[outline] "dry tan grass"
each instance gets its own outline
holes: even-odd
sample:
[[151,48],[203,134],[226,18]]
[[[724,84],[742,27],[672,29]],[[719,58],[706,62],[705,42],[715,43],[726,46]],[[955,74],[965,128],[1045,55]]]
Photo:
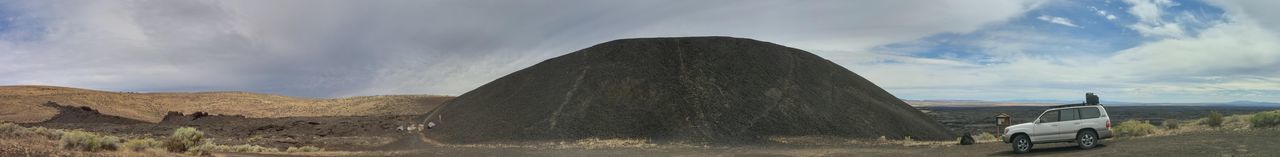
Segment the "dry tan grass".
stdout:
[[914,107],[934,107],[941,106],[964,107],[979,107],[1002,106],[1051,106],[1057,104],[1047,103],[1032,103],[1010,102],[977,101],[975,100],[905,100],[905,102]]
[[8,137],[0,138],[0,156],[118,156],[122,157],[145,156],[188,156],[183,154],[170,153],[160,149],[145,149],[141,151],[118,150],[112,151],[113,150],[93,151],[94,152],[69,150],[60,146],[62,144],[56,139],[50,139],[43,136],[18,136],[14,137]]
[[[859,138],[849,138],[818,136],[776,136],[767,138],[771,141],[777,142],[782,144],[795,145],[828,146],[844,146],[848,145],[857,146],[873,145],[880,146],[905,146],[914,147],[918,146],[937,147],[948,147],[959,144],[960,137],[953,140],[945,140],[941,141],[933,140],[923,140],[913,139],[909,136],[902,139],[889,139],[883,136],[871,139]],[[998,136],[993,140],[978,140],[979,143],[987,143],[999,141]]]
[[561,149],[588,149],[611,148],[652,148],[658,146],[644,139],[606,139],[590,138],[588,139],[584,139],[573,142],[568,142],[556,145],[554,147]]
[[[435,144],[439,146],[457,148],[513,148],[536,149],[597,149],[620,148],[654,148],[661,146],[651,143],[646,139],[633,139],[615,138],[609,139],[590,138],[573,141],[546,142],[511,143],[493,144]],[[669,145],[660,145],[665,148],[688,148],[707,147],[683,144],[673,144]]]
[[1157,127],[1154,133],[1145,136],[1137,137],[1120,137],[1123,138],[1133,138],[1156,137],[1198,132],[1215,131],[1238,131],[1242,130],[1253,129],[1252,124],[1247,120],[1254,115],[1252,114],[1239,114],[1235,115],[1230,115],[1223,117],[1223,121],[1221,127],[1213,127],[1201,124],[1207,118],[1202,118],[1191,120],[1185,120],[1175,121],[1178,123],[1179,127],[1173,129],[1162,127]]
[[0,86],[0,121],[7,121],[24,123],[44,121],[56,114],[56,109],[40,106],[46,102],[51,101],[64,105],[77,106],[87,106],[98,110],[102,113],[151,122],[159,122],[167,111],[176,111],[185,113],[206,112],[213,114],[242,115],[249,117],[300,117],[333,116],[384,115],[405,115],[426,113],[437,105],[453,98],[449,96],[419,95],[396,95],[364,96],[334,99],[311,99],[245,92],[205,92],[183,93],[148,93],[114,92],[51,86]]

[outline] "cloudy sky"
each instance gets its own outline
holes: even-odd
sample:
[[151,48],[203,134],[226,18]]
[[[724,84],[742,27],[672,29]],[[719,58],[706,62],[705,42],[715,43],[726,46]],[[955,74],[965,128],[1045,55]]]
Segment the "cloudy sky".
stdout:
[[458,95],[497,78],[546,59],[618,38],[685,36],[731,36],[758,39],[806,50],[845,66],[904,99],[955,99],[978,100],[1048,99],[1077,100],[1088,90],[1114,101],[1171,102],[1215,102],[1243,100],[1280,102],[1280,7],[1280,0],[1220,0],[1194,1],[1140,0],[1060,1],[1016,0],[960,1],[909,0],[859,1],[708,1],[616,0],[566,1],[415,0],[335,1],[191,1],[145,0],[113,1],[71,0],[0,0],[0,85],[33,84],[67,86],[116,91],[247,91],[320,98],[383,94],[431,94]]

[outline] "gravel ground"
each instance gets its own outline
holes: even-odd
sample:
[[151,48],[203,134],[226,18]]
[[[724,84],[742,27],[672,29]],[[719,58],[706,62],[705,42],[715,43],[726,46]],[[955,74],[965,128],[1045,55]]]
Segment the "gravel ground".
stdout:
[[[845,146],[781,146],[713,147],[709,148],[689,147],[671,147],[661,146],[646,148],[565,149],[513,148],[480,148],[476,147],[458,148],[426,147],[422,149],[391,151],[361,152],[341,152],[306,154],[306,156],[610,156],[614,157],[627,156],[883,156],[906,157],[916,156],[925,157],[952,156],[1156,156],[1165,157],[1188,156],[1272,156],[1280,153],[1280,149],[1274,149],[1280,142],[1280,129],[1253,129],[1235,131],[1227,130],[1205,131],[1162,136],[1151,136],[1147,137],[1105,140],[1103,144],[1096,148],[1088,150],[1083,150],[1066,143],[1035,145],[1032,152],[1024,154],[1014,154],[1007,144],[997,142],[963,146],[958,145],[908,146],[884,145]],[[259,156],[252,154],[221,154],[231,156]]]

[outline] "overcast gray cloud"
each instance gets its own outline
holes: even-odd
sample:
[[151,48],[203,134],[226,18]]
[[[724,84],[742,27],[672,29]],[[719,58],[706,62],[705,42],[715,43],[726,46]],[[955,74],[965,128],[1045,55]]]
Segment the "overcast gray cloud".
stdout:
[[237,90],[310,97],[333,97],[382,94],[461,94],[497,78],[546,59],[611,40],[623,38],[681,36],[731,36],[752,38],[807,50],[849,68],[900,97],[911,99],[1077,99],[1080,92],[1094,91],[1119,101],[1190,102],[1245,100],[1280,101],[1280,64],[1280,12],[1276,12],[1277,1],[1261,0],[1182,1],[1174,0],[1078,1],[1007,0],[965,1],[894,0],[886,1],[611,1],[376,0],[372,1],[301,0],[261,1],[177,1],[155,0],[109,1],[72,0],[0,1],[0,84],[42,84],[124,91],[184,91]]
[[[43,84],[130,91],[174,91],[241,90],[313,97],[414,93],[457,95],[504,75],[542,60],[613,39],[639,37],[715,35],[754,38],[807,49],[859,50],[878,45],[910,40],[942,32],[965,32],[1008,19],[1034,7],[1036,3],[1027,1],[948,2],[918,0],[877,2],[859,1],[489,1],[178,1],[152,0],[127,1],[5,1],[3,6],[6,23],[0,43],[0,84]],[[848,59],[834,54],[822,54],[834,60]]]

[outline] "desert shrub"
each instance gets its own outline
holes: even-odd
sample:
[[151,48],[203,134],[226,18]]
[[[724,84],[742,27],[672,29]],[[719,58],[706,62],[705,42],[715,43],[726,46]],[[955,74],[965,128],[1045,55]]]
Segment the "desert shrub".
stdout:
[[29,129],[12,123],[4,122],[5,123],[0,123],[0,136],[9,137],[15,137],[28,135],[32,133]]
[[250,144],[239,144],[239,146],[232,146],[232,150],[231,148],[230,151],[235,152],[280,152],[280,149],[261,147],[263,146],[250,146]]
[[229,146],[225,145],[216,145],[213,150],[216,152],[247,152],[251,153],[262,152],[278,152],[279,150],[277,149],[264,147],[262,146],[246,144]]
[[1123,122],[1115,126],[1111,129],[1119,136],[1144,136],[1155,132],[1155,127],[1147,122],[1143,121],[1131,120]]
[[100,140],[101,146],[102,144],[102,149],[109,150],[117,150],[118,147],[119,149],[119,145],[123,140],[124,139],[116,136],[104,135],[102,135]]
[[221,151],[232,152],[277,152],[280,150],[273,148],[269,148],[256,145],[242,144],[244,145],[240,145],[230,146],[227,150],[223,150]]
[[43,136],[47,138],[52,140],[56,140],[60,138],[63,135],[64,131],[57,129],[52,129],[41,127],[32,127],[34,128],[30,128],[30,131],[37,135]]
[[1275,126],[1280,124],[1280,111],[1272,111],[1270,112],[1261,112],[1253,115],[1249,120],[1254,127],[1268,127]]
[[126,150],[140,151],[151,148],[163,149],[163,143],[157,140],[149,138],[143,138],[139,139],[134,139],[128,140],[121,145],[122,148]]
[[1215,127],[1220,127],[1223,121],[1223,115],[1215,111],[1209,114],[1201,123],[1208,126]]
[[1001,138],[997,135],[992,134],[987,132],[983,132],[974,137],[975,141],[979,142],[992,141],[999,141]]
[[209,154],[213,152],[240,152],[249,153],[272,152],[279,152],[279,149],[271,148],[255,145],[251,145],[247,144],[231,146],[223,145],[219,145],[211,141],[206,140],[202,144],[194,146],[188,149],[186,153],[193,155],[205,155]]
[[82,131],[72,131],[64,132],[61,137],[60,140],[64,147],[64,148],[68,149],[86,151],[111,150],[115,150],[120,140],[118,137],[106,135],[100,135],[95,133]]
[[316,147],[312,146],[305,146],[301,147],[290,147],[286,149],[286,152],[314,152],[323,151],[323,149],[321,148]]
[[1238,115],[1231,115],[1225,116],[1223,122],[1219,128],[1223,128],[1235,130],[1244,129],[1248,128],[1252,126],[1250,119],[1253,115],[1251,114],[1240,114]]
[[217,145],[210,141],[204,141],[202,144],[196,145],[189,147],[187,151],[185,152],[191,155],[198,155],[196,156],[206,155],[216,151],[219,149],[219,145]]
[[60,140],[63,144],[64,148],[70,149],[83,150],[87,151],[96,148],[100,148],[100,142],[98,138],[90,133],[82,131],[70,131],[65,133],[61,136]]
[[[656,145],[649,143],[648,139],[628,139],[620,138],[610,139],[590,138],[585,139],[581,139],[571,142],[562,142],[555,146],[562,148],[580,148],[593,149],[602,148],[641,147],[651,147]],[[780,139],[780,142],[813,142],[807,137],[792,137],[789,139]]]
[[202,144],[201,142],[203,139],[204,133],[194,128],[190,127],[182,127],[175,130],[171,136],[164,141],[164,147],[168,150],[172,152],[183,152],[188,150],[198,145]]
[[1180,124],[1179,123],[1181,122],[1175,119],[1169,119],[1164,121],[1164,125],[1166,129],[1178,129]]

